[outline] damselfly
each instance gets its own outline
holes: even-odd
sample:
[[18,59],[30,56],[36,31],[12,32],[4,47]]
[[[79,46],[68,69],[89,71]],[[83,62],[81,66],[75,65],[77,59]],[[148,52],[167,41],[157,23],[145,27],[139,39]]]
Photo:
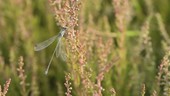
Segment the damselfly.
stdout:
[[56,53],[56,57],[61,57],[61,58],[64,62],[66,59],[66,55],[64,49],[63,51],[64,48],[62,47],[64,47],[62,43],[62,40],[61,40],[65,33],[66,29],[67,28],[62,27],[61,30],[58,35],[56,35],[40,43],[35,45],[34,49],[35,51],[39,51],[43,49],[44,49],[50,45],[56,40],[58,41],[53,53],[49,63],[45,72],[45,74],[48,74],[48,71],[52,61],[55,53]]

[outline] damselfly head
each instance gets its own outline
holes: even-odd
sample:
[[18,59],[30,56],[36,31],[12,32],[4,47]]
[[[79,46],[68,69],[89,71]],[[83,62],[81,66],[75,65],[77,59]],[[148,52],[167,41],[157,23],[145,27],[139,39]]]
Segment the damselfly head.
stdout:
[[60,26],[60,31],[66,31],[67,29],[68,28],[64,26]]
[[63,31],[66,31],[67,28],[65,27],[61,27],[62,32]]

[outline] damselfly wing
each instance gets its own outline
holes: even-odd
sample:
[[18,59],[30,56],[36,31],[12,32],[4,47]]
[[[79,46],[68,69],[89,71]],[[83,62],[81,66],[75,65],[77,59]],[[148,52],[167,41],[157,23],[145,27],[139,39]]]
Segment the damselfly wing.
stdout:
[[43,49],[44,49],[50,45],[56,40],[57,40],[58,35],[56,35],[52,37],[47,40],[44,41],[35,45],[34,49],[35,51],[39,51]]

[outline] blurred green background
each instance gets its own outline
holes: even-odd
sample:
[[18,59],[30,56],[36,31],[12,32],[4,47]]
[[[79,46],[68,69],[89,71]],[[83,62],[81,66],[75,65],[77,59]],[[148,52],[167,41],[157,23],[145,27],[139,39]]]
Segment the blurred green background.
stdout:
[[[50,59],[56,44],[53,44],[46,49],[38,52],[34,52],[34,45],[47,39],[55,35],[60,31],[60,27],[58,26],[53,13],[51,10],[51,6],[47,0],[0,0],[0,85],[3,85],[7,79],[11,78],[11,83],[7,95],[8,96],[64,96],[66,91],[64,84],[65,80],[65,73],[69,72],[67,64],[58,58],[54,58],[51,66],[48,75],[44,75],[44,72]],[[116,92],[116,96],[142,96],[141,92],[143,83],[146,87],[145,93],[146,92],[145,96],[170,96],[165,94],[165,85],[157,85],[158,82],[156,78],[159,71],[159,66],[163,57],[168,51],[170,40],[169,36],[170,28],[170,4],[169,0],[129,0],[129,13],[126,17],[127,22],[126,29],[126,37],[123,50],[124,48],[126,51],[125,58],[119,60],[117,65],[112,67],[109,72],[105,74],[104,80],[102,82],[102,86],[106,90],[102,91],[103,96],[111,96],[110,88],[114,88]],[[114,8],[114,3],[110,0],[79,0],[81,3],[80,12],[80,20],[81,22],[80,27],[86,30],[91,29],[98,30],[102,34],[101,38],[112,38],[114,47],[109,50],[115,54],[120,55],[121,49],[119,46],[119,41],[117,40],[121,34],[116,25],[116,18]],[[97,71],[97,62],[98,54],[95,54],[95,50],[100,49],[100,47],[95,41],[91,41],[94,52],[92,55],[92,59],[88,59],[87,63],[93,70],[92,77],[95,78]],[[18,58],[23,55],[24,68],[26,77],[25,82],[26,93],[24,94],[17,69],[19,65]],[[71,94],[74,96],[79,96],[76,87],[72,84],[73,89]],[[149,22],[149,30],[141,29],[145,22]],[[170,77],[167,77],[165,84],[169,84]],[[158,95],[152,95],[155,89]],[[113,36],[114,33],[119,35]],[[167,73],[170,71],[167,68]],[[79,38],[83,37],[81,34]],[[107,35],[108,31],[110,35]],[[170,66],[168,62],[168,68]],[[95,83],[96,81],[92,79]],[[170,87],[169,85],[167,91]],[[92,90],[91,94],[93,94]]]

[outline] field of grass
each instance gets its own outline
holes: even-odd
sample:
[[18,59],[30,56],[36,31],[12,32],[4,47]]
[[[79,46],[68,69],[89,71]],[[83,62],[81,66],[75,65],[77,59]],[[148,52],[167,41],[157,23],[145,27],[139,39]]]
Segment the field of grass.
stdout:
[[[0,96],[170,96],[170,17],[170,4],[169,0],[0,0]],[[63,27],[66,28],[65,33],[63,37],[55,40],[50,46],[39,51],[35,51],[36,48],[43,47],[40,45],[35,45],[46,40],[53,42],[53,39],[47,40],[50,38],[60,33]],[[47,74],[45,72],[50,61],[52,60],[51,65]],[[61,45],[56,49],[57,44]],[[54,52],[54,58],[52,58]]]

